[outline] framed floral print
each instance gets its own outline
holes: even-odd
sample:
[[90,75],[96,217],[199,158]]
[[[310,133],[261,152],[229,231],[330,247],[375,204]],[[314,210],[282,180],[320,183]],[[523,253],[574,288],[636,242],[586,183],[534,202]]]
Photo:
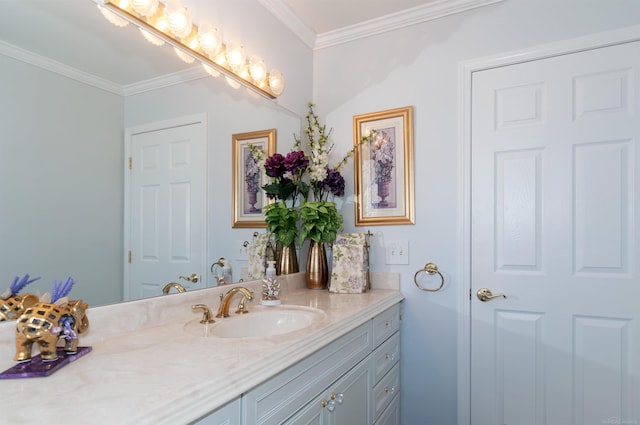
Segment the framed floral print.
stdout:
[[355,152],[355,226],[414,224],[413,139],[412,106],[353,116]]
[[270,129],[232,135],[232,165],[233,169],[232,178],[232,188],[233,228],[264,228],[266,225],[263,214],[263,207],[268,203],[266,193],[261,189],[266,181],[266,175],[258,167],[255,162],[249,146],[252,145],[265,151],[267,156],[272,155],[276,148],[276,129]]

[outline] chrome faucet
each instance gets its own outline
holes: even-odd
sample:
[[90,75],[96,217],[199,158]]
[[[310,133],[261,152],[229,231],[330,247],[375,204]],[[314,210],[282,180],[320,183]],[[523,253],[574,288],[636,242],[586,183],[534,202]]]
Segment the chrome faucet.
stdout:
[[166,285],[165,286],[162,291],[165,295],[170,293],[171,288],[175,288],[179,293],[182,293],[187,292],[186,288],[182,285],[176,282],[171,282]]
[[216,318],[229,317],[229,308],[230,302],[234,295],[239,292],[242,293],[243,296],[240,302],[236,311],[236,315],[237,314],[249,313],[245,306],[246,301],[251,302],[253,299],[253,293],[247,289],[243,287],[237,287],[230,289],[223,297],[221,294],[221,300],[219,308],[216,315]]

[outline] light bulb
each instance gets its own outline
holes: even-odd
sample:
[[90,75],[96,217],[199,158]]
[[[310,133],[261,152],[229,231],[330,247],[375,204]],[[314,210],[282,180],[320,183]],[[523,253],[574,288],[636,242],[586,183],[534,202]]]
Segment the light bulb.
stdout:
[[227,68],[226,52],[224,49],[224,45],[222,50],[213,58],[214,62],[223,67]]
[[277,69],[273,69],[269,75],[269,87],[274,95],[279,96],[283,92],[284,88],[284,78],[281,72]]
[[202,63],[202,65],[205,70],[210,76],[214,77],[218,77],[220,76],[220,72],[219,72],[215,69],[209,65]]
[[185,53],[181,50],[175,47],[174,46],[174,51],[179,58],[186,63],[189,64],[193,63],[195,59],[191,56]]
[[105,8],[100,5],[96,5],[101,13],[105,19],[106,19],[112,24],[119,27],[124,27],[128,25],[129,23],[128,21],[122,18],[109,10]]
[[249,81],[250,79],[250,75],[248,67],[246,65],[240,69],[236,74],[244,80]]
[[170,0],[165,7],[165,14],[170,31],[177,37],[184,38],[190,34],[193,26],[191,17],[186,7],[181,4],[179,0]]
[[249,65],[249,72],[253,80],[257,85],[261,86],[264,82],[266,80],[267,72],[266,66],[262,58],[255,55],[250,58]]
[[156,46],[160,46],[164,44],[164,41],[141,27],[139,29],[142,34],[147,41]]
[[158,0],[132,0],[131,3],[132,8],[141,15],[147,17],[153,16],[157,12],[158,6]]
[[232,71],[238,73],[242,71],[246,64],[246,57],[243,46],[236,42],[231,42],[227,45],[226,52],[226,56],[227,62]]
[[259,99],[260,97],[260,95],[256,92],[255,91],[250,89],[251,88],[246,88],[247,93],[253,98],[255,99]]
[[222,41],[218,33],[218,29],[207,23],[203,23],[198,30],[198,36],[200,44],[202,48],[209,56],[213,58],[219,53],[222,46]]
[[195,51],[197,51],[199,46],[199,41],[198,37],[194,35],[195,36],[189,37],[189,39],[184,41],[184,44],[188,46],[191,49]]
[[224,78],[226,78],[227,84],[231,87],[235,89],[237,89],[242,85],[233,79],[227,76]]
[[167,33],[168,25],[167,18],[163,15],[158,17],[157,18],[153,24],[152,24],[155,28],[164,33]]

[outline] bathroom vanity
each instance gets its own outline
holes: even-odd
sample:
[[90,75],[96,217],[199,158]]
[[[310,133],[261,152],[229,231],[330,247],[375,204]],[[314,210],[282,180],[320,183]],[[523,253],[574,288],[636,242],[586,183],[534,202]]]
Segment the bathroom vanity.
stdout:
[[[39,422],[57,423],[67,416],[97,424],[269,424],[398,424],[400,302],[403,297],[397,289],[377,289],[386,285],[387,278],[373,280],[374,289],[362,294],[331,294],[327,291],[309,290],[304,287],[304,274],[281,277],[283,306],[320,312],[312,323],[300,329],[264,337],[216,336],[192,331],[203,313],[191,311],[191,305],[203,303],[215,312],[221,294],[238,285],[232,285],[89,309],[90,331],[80,339],[80,346],[92,346],[92,352],[46,378],[0,380],[0,396],[8,409],[3,409],[2,419],[8,423],[22,423],[37,417]],[[0,370],[13,366],[14,328],[13,323],[1,323],[0,328]],[[259,306],[260,281],[242,283],[258,296],[246,308],[256,316],[267,307]],[[231,312],[231,317],[214,320],[229,323],[240,318]],[[232,311],[241,297],[232,299]]]

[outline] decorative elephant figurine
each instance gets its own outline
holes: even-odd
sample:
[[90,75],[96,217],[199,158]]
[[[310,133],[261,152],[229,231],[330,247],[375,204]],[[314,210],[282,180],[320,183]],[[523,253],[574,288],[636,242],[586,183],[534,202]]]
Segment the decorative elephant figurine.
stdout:
[[33,343],[38,343],[42,360],[47,361],[57,360],[57,343],[60,338],[65,338],[64,352],[71,354],[77,352],[78,342],[78,334],[82,334],[88,329],[89,323],[86,313],[88,305],[80,300],[73,300],[62,306],[45,303],[38,303],[26,309],[24,313],[18,318],[16,326],[16,352],[14,360],[20,362],[30,360]]
[[39,298],[35,295],[31,294],[27,294],[23,295],[14,295],[6,299],[0,298],[0,321],[11,321],[16,319],[28,308],[39,302]]

